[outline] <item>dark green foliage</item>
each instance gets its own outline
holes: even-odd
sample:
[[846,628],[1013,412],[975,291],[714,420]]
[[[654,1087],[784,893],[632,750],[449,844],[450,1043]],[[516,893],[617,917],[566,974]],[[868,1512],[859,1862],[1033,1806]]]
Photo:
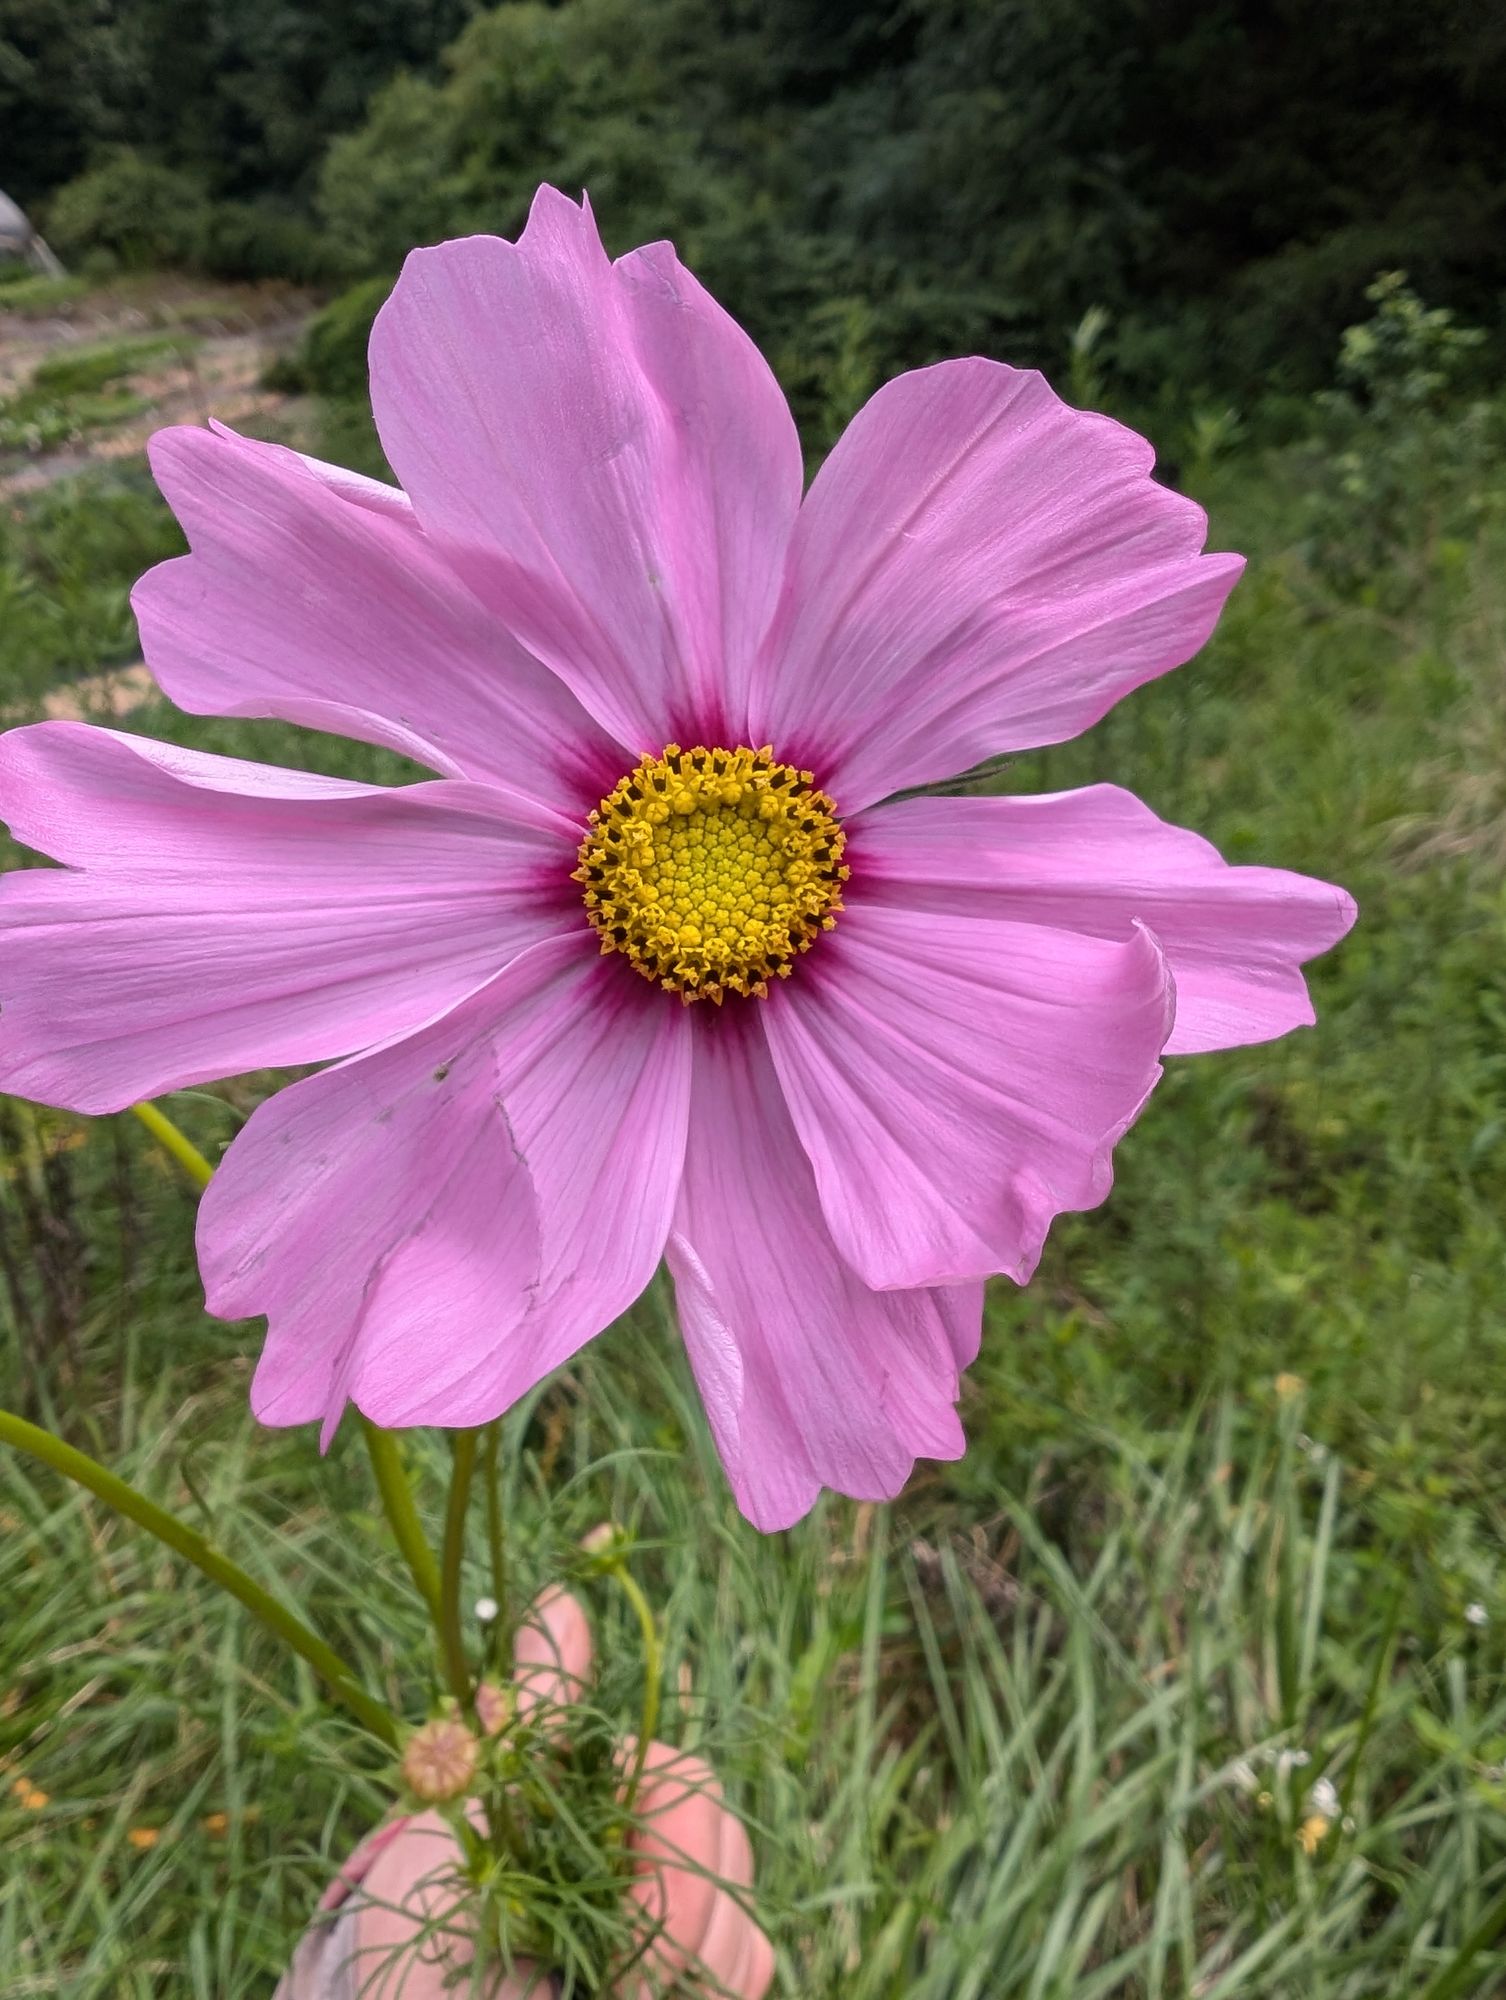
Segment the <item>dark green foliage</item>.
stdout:
[[33,202],[94,162],[102,148],[128,142],[167,165],[194,172],[206,193],[216,198],[246,199],[292,195],[304,183],[331,134],[357,121],[372,90],[401,66],[431,67],[472,10],[473,0],[276,0],[250,7],[233,0],[0,0],[0,185],[22,202]]
[[46,212],[52,246],[65,258],[91,260],[106,252],[115,266],[137,271],[175,265],[223,278],[314,280],[327,270],[330,256],[310,218],[276,203],[210,199],[202,180],[192,171],[167,166],[129,147],[115,147],[57,192]]
[[1499,133],[1506,114],[1506,42],[1484,11],[1406,0],[1315,7],[1244,0],[915,0],[915,52],[900,70],[877,62],[865,80],[833,95],[817,119],[822,146],[808,155],[833,216],[855,236],[913,269],[971,268],[983,282],[1026,296],[1057,335],[1093,303],[1162,320],[1197,300],[1225,307],[1197,327],[1211,373],[1304,369],[1313,381],[1377,266],[1409,262],[1427,296],[1464,299],[1482,311],[1501,279]]
[[[477,18],[448,55],[449,80],[441,86],[402,76],[384,91],[364,128],[332,144],[322,177],[321,207],[331,234],[359,267],[391,268],[411,244],[479,228],[514,233],[541,178],[589,189],[618,247],[674,231],[682,238],[713,213],[727,191],[704,175],[702,108],[685,95],[692,52],[673,32],[677,16],[657,0],[577,0],[558,8],[521,0]],[[705,109],[721,98],[718,85]]]
[[118,7],[110,0],[0,0],[0,188],[27,206],[84,169],[98,148],[123,139],[121,111],[131,92],[132,67]]
[[220,201],[208,205],[184,263],[208,276],[226,279],[289,279],[295,282],[312,282],[327,274],[330,262],[328,249],[315,225],[304,215],[272,204],[237,201]]
[[373,90],[403,64],[429,68],[472,10],[473,0],[295,0],[253,8],[222,0],[0,0],[0,188],[37,209],[65,255],[107,248],[129,266],[176,263],[219,276],[313,278],[337,263],[312,226],[306,196],[330,135],[358,121]]
[[1119,392],[1136,403],[1157,397],[1165,383],[1315,387],[1377,268],[1406,263],[1425,295],[1488,317],[1506,273],[1496,133],[1506,121],[1506,39],[1444,7],[1149,7],[1137,0],[912,0],[896,9],[684,0],[522,0],[477,17],[448,54],[446,81],[397,78],[375,101],[365,126],[333,143],[322,174],[320,204],[331,238],[354,266],[393,273],[410,244],[478,228],[514,232],[539,179],[590,192],[614,248],[671,233],[698,272],[772,353],[808,429],[823,437],[886,374],[968,348],[1058,366],[1071,328],[1095,305],[1109,310]]
[[284,371],[288,386],[313,391],[331,399],[356,400],[365,397],[367,385],[367,346],[372,325],[391,288],[388,279],[375,277],[349,289],[313,318]]
[[302,185],[331,134],[357,121],[372,91],[401,66],[431,67],[472,10],[473,0],[276,0],[254,7],[231,0],[130,0],[121,10],[128,21],[143,84],[136,131],[164,156],[199,169],[215,195],[242,198],[291,193]]
[[[1278,0],[842,0],[519,0],[476,14],[470,0],[287,0],[259,9],[220,0],[124,0],[120,7],[0,0],[0,183],[26,199],[85,171],[56,206],[70,240],[194,263],[221,275],[393,275],[408,246],[470,229],[515,230],[540,179],[590,192],[616,248],[668,234],[784,367],[805,423],[824,436],[866,388],[895,370],[968,348],[1059,365],[1070,329],[1095,305],[1111,314],[1116,379],[1132,402],[1154,401],[1172,372],[1183,389],[1315,388],[1377,269],[1406,267],[1424,297],[1495,325],[1506,275],[1506,201],[1498,135],[1506,126],[1506,39],[1490,9],[1436,0]],[[84,214],[127,137],[140,156],[111,213]],[[144,162],[181,176],[177,201],[141,177]]]
[[59,253],[69,259],[89,250],[109,250],[126,268],[143,269],[188,261],[203,227],[208,204],[203,189],[191,175],[153,161],[125,146],[112,149],[59,192],[48,209],[49,235]]

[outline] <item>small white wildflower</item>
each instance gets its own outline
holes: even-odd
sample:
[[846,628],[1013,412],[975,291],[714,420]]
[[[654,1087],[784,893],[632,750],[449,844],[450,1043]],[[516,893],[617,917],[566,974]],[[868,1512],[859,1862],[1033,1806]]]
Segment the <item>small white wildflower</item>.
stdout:
[[1339,1809],[1339,1797],[1336,1786],[1325,1776],[1317,1779],[1308,1793],[1308,1807],[1310,1812],[1330,1820],[1337,1818]]
[[474,1609],[477,1620],[485,1625],[495,1621],[499,1614],[499,1607],[496,1600],[485,1595],[476,1601]]
[[1284,1749],[1278,1753],[1275,1762],[1275,1767],[1278,1778],[1285,1778],[1292,1770],[1304,1767],[1311,1761],[1310,1753],[1304,1749]]
[[1465,1606],[1464,1617],[1467,1623],[1474,1627],[1483,1627],[1488,1623],[1489,1615],[1485,1605],[1478,1601],[1474,1601]]

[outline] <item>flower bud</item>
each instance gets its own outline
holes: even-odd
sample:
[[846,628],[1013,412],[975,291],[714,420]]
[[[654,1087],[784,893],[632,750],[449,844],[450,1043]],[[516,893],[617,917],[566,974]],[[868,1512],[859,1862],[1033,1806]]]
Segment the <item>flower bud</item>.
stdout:
[[419,1799],[433,1804],[458,1798],[466,1794],[476,1774],[480,1746],[473,1732],[457,1719],[439,1717],[421,1726],[410,1736],[402,1757],[401,1774],[405,1783]]

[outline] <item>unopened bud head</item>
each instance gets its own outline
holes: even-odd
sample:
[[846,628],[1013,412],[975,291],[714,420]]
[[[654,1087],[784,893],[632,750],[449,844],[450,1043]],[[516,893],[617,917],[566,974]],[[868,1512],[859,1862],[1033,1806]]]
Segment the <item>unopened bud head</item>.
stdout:
[[478,1765],[479,1743],[472,1731],[455,1718],[439,1717],[417,1728],[409,1739],[401,1761],[401,1775],[406,1785],[419,1799],[432,1804],[465,1796],[474,1779]]

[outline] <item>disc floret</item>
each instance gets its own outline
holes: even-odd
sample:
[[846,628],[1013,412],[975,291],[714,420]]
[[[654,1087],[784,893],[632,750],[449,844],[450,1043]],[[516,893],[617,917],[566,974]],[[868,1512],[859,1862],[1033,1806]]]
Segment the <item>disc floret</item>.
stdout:
[[659,756],[645,755],[592,814],[573,879],[582,884],[587,913],[606,953],[621,952],[641,975],[689,1001],[707,998],[719,1004],[727,993],[764,997],[771,979],[787,977],[799,955],[835,923],[849,870],[841,863],[845,840],[832,800],[816,787],[813,774],[775,760],[772,748],[692,748],[669,744]]

